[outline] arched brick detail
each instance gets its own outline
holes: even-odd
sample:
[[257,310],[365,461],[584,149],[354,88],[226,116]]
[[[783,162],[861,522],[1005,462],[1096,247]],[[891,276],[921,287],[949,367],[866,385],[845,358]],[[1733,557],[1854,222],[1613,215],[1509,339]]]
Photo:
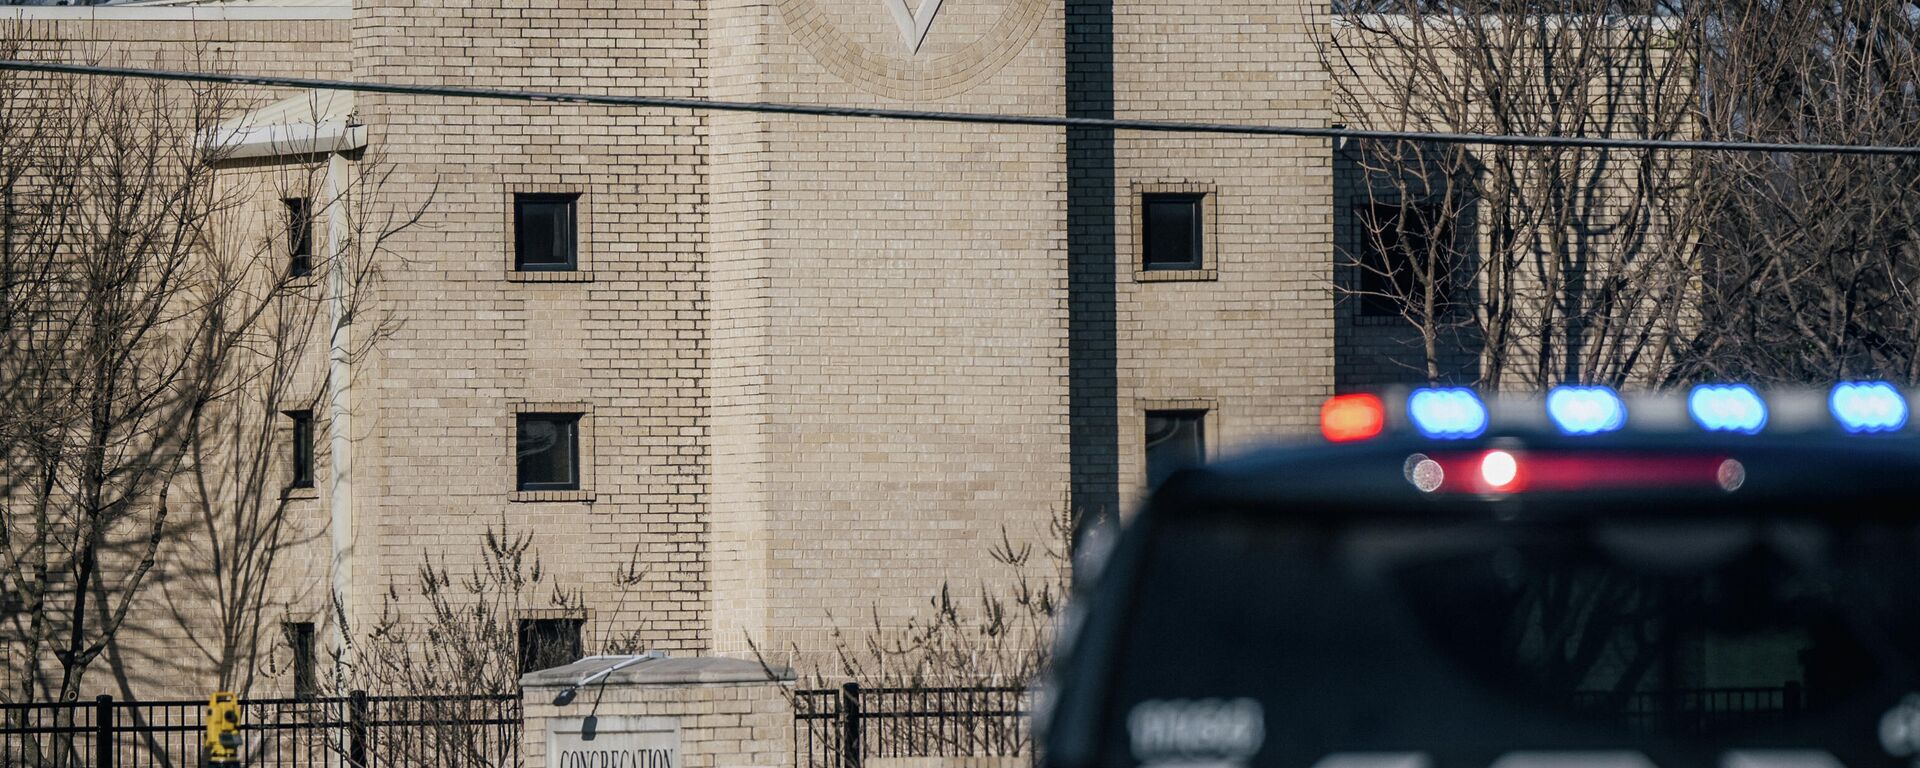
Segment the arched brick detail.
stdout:
[[[777,6],[788,31],[822,66],[860,89],[889,98],[912,101],[940,99],[966,92],[993,76],[1023,49],[1047,13],[1049,0],[1008,0],[997,20],[960,49],[932,56],[924,49],[916,56],[901,50],[877,50],[850,37],[832,23],[831,16],[821,5],[828,0],[779,0]],[[873,4],[875,14],[886,12],[875,0],[864,0]],[[936,20],[933,34],[941,34],[941,21]]]

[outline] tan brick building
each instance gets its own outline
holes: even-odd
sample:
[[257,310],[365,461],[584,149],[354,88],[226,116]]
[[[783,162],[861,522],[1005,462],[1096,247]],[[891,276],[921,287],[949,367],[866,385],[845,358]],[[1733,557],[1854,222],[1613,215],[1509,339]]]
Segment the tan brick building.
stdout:
[[[332,120],[364,131],[339,162],[377,158],[391,169],[382,198],[397,209],[427,205],[424,222],[399,237],[377,301],[401,322],[367,359],[310,377],[316,484],[289,507],[310,533],[272,621],[325,627],[328,584],[344,589],[354,621],[378,611],[389,584],[412,580],[422,558],[467,563],[489,526],[531,530],[555,580],[584,589],[586,610],[526,618],[580,622],[591,637],[639,630],[649,645],[676,653],[746,654],[748,646],[822,648],[834,623],[904,622],[945,579],[962,585],[1002,575],[987,555],[1003,527],[1018,539],[1044,536],[1052,512],[1124,510],[1148,479],[1150,438],[1169,461],[1199,449],[1209,456],[1308,426],[1334,385],[1333,154],[1328,141],[905,122],[362,94]],[[1334,123],[1316,50],[1327,7],[1307,0],[559,0],[248,0],[19,11],[120,51],[212,40],[240,71],[389,82],[984,112],[1311,125]],[[190,667],[130,676],[142,696],[202,688]],[[613,586],[611,573],[636,557],[648,572],[637,593]],[[284,691],[292,682],[279,662],[256,687]]]

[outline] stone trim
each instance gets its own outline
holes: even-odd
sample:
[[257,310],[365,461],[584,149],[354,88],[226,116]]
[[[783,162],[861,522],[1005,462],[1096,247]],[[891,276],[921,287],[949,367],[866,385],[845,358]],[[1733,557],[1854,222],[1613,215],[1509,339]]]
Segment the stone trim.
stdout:
[[523,620],[542,620],[559,619],[587,621],[591,621],[591,610],[584,608],[522,608],[515,613],[515,618]]
[[513,502],[594,502],[596,498],[594,482],[595,451],[593,405],[587,402],[514,400],[508,403],[509,416],[504,427],[504,454],[511,462],[517,449],[517,415],[524,413],[578,413],[578,456],[579,488],[574,490],[544,490],[524,491],[517,488],[517,468],[510,466],[507,473],[509,484],[509,500]]
[[[1211,181],[1132,181],[1126,200],[1126,220],[1132,228],[1128,251],[1121,255],[1130,261],[1135,282],[1185,282],[1218,280],[1221,261],[1218,206],[1218,186]],[[1143,263],[1145,248],[1144,196],[1151,194],[1185,194],[1202,196],[1202,248],[1201,269],[1145,269]]]
[[[506,279],[511,282],[556,283],[571,283],[592,282],[594,217],[593,212],[594,196],[588,187],[577,184],[527,183],[514,183],[505,185],[502,204],[504,269]],[[526,271],[515,269],[516,235],[514,213],[515,196],[520,194],[572,194],[578,196],[575,206],[575,225],[576,269],[571,271]]]

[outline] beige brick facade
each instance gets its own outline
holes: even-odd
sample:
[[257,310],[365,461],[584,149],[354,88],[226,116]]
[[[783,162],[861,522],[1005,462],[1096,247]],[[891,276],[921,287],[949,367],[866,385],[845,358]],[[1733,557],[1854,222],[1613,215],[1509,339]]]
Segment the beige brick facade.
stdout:
[[[402,323],[353,373],[350,616],[370,616],[392,583],[411,581],[423,556],[463,566],[490,525],[532,530],[553,578],[584,590],[588,632],[605,636],[637,629],[651,648],[734,656],[761,647],[824,650],[833,625],[903,624],[945,580],[961,586],[1008,575],[988,557],[1003,527],[1018,541],[1040,538],[1063,505],[1112,513],[1134,502],[1143,479],[1143,414],[1157,408],[1205,409],[1210,455],[1309,427],[1334,378],[1332,151],[1328,141],[920,123],[359,94],[370,156],[390,166],[384,204],[429,211],[399,242],[377,301]],[[984,112],[1323,125],[1332,121],[1316,48],[1325,6],[1303,0],[1194,3],[1169,0],[943,0],[922,41],[903,34],[884,0],[559,0],[354,0],[348,5],[276,7],[269,2],[148,7],[145,14],[273,9],[285,18],[213,28],[120,20],[100,9],[84,36],[114,42],[135,26],[229,45],[235,69],[392,82]],[[519,412],[581,413],[581,490],[516,492],[513,430]],[[1140,270],[1140,195],[1169,190],[1205,195],[1205,264],[1187,275]],[[512,269],[514,193],[577,193],[579,270],[559,274]],[[333,496],[325,474],[299,514],[324,522]],[[609,577],[632,559],[647,569],[636,600]],[[309,567],[297,592],[323,595],[329,575]],[[329,562],[328,538],[313,537],[304,563]],[[275,51],[276,33],[302,45]]]

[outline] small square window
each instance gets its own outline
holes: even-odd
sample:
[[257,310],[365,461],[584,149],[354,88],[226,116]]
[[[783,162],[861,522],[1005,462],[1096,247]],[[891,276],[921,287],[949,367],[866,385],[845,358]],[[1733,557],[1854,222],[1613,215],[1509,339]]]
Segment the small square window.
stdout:
[[515,269],[522,271],[573,271],[577,269],[577,194],[516,194],[514,199]]
[[523,491],[558,490],[578,490],[580,486],[578,439],[580,414],[524,413],[517,416],[516,433],[517,489]]
[[282,628],[289,646],[292,658],[293,691],[294,697],[305,698],[318,695],[318,680],[316,671],[315,626],[312,622],[283,623]]
[[1203,194],[1147,194],[1142,197],[1143,265],[1146,270],[1186,270],[1203,268]]
[[575,618],[554,619],[525,619],[520,621],[518,642],[519,672],[523,674],[573,663],[583,657],[582,631],[584,620]]
[[1453,222],[1442,214],[1438,205],[1376,203],[1355,209],[1354,217],[1359,243],[1357,286],[1360,294],[1359,313],[1363,316],[1398,317],[1424,303],[1427,281],[1423,271],[1430,267],[1434,270],[1433,285],[1437,315],[1448,311],[1460,257],[1453,245],[1454,237]]
[[310,275],[312,271],[313,232],[314,226],[313,213],[310,198],[296,197],[281,200],[286,207],[288,226],[288,245],[290,258],[289,271],[291,276],[303,276]]
[[1156,487],[1177,471],[1205,463],[1204,419],[1206,410],[1178,410],[1174,411],[1147,411],[1145,421],[1146,464],[1148,487]]
[[291,454],[291,478],[289,484],[290,488],[314,488],[314,456],[311,411],[293,411],[285,413],[291,421],[290,430]]

